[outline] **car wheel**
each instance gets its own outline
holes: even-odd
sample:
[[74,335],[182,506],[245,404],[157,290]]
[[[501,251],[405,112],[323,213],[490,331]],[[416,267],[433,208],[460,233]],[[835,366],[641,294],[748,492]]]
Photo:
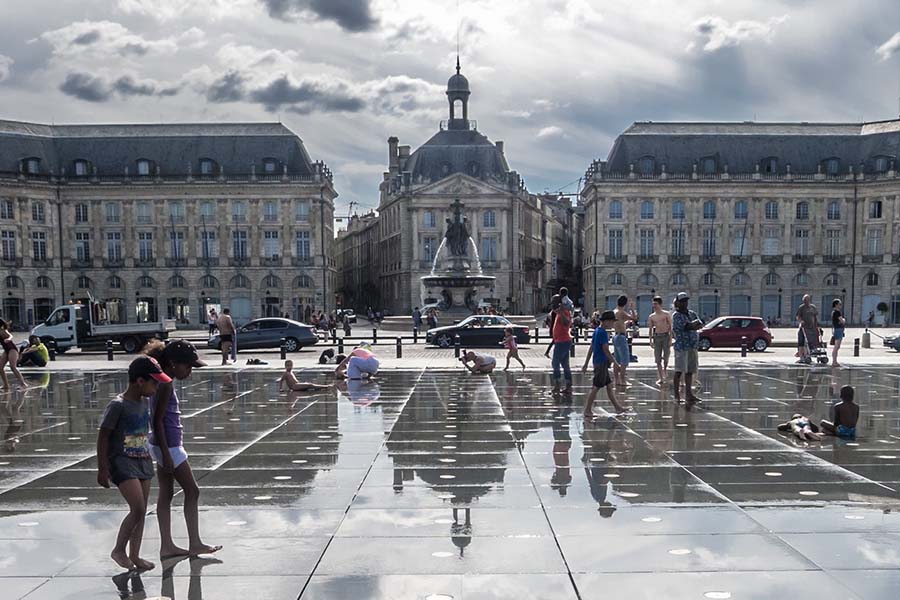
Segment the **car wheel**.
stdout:
[[754,351],[761,352],[765,351],[768,346],[768,342],[763,338],[757,338],[753,343],[752,347]]
[[295,352],[300,349],[300,345],[298,339],[291,337],[285,338],[285,347],[287,352]]
[[438,336],[436,340],[437,345],[442,348],[448,348],[452,346],[452,339],[450,335],[445,333]]
[[130,336],[125,338],[121,341],[121,345],[124,352],[131,354],[136,353],[140,348],[140,340],[134,336]]
[[711,347],[711,341],[707,338],[700,338],[698,345],[698,350],[703,351],[708,351]]

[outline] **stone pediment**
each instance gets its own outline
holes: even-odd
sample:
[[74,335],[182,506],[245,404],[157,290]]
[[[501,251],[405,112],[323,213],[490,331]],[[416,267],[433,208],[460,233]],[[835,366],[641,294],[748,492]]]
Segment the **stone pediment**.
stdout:
[[434,183],[415,190],[415,195],[465,196],[470,195],[494,195],[500,193],[508,193],[508,190],[462,174],[455,174],[446,178]]

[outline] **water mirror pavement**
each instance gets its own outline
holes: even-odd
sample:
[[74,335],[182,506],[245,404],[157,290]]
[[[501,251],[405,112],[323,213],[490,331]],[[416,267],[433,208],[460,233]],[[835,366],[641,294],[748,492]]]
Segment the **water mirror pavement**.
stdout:
[[[654,372],[636,372],[626,395],[637,414],[584,423],[579,408],[591,380],[577,373],[572,404],[551,394],[548,374],[538,371],[469,376],[458,371],[397,371],[369,383],[313,394],[278,393],[275,372],[199,370],[177,387],[182,404],[186,448],[201,488],[201,530],[206,541],[225,545],[213,560],[170,560],[139,576],[120,572],[107,557],[124,511],[119,493],[95,485],[95,432],[104,405],[125,386],[125,375],[111,372],[55,372],[33,382],[35,389],[0,396],[0,423],[5,439],[0,459],[0,597],[46,599],[164,596],[169,598],[360,599],[771,598],[801,587],[821,599],[896,599],[900,577],[900,368],[802,369],[782,368],[706,370],[701,375],[703,405],[689,410],[674,403],[653,384]],[[826,417],[840,385],[854,384],[862,411],[858,440],[803,443],[777,432],[776,426],[797,411],[816,419]],[[148,557],[158,552],[159,536],[153,511],[155,482],[143,546]],[[173,520],[177,539],[187,542],[179,512]]]

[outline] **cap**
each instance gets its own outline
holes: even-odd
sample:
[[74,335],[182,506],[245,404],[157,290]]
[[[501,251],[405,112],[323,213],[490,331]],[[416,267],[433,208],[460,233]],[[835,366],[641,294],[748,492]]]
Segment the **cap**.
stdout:
[[165,360],[177,364],[187,364],[195,368],[207,366],[207,363],[201,360],[195,347],[189,342],[183,339],[179,339],[171,342],[167,345],[164,351]]
[[610,310],[605,310],[600,316],[600,320],[603,321],[616,320],[616,317],[614,311]]
[[141,356],[130,362],[128,373],[130,381],[135,381],[139,378],[145,379],[152,378],[161,383],[169,383],[173,380],[169,376],[165,374],[156,359],[148,356]]
[[685,300],[690,298],[689,294],[686,292],[679,292],[676,297],[676,301]]

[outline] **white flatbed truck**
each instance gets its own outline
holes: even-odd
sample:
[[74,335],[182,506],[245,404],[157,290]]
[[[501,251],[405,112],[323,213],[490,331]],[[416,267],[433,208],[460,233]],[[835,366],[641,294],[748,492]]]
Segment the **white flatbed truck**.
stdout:
[[76,303],[59,306],[53,311],[44,323],[36,325],[30,333],[39,337],[44,343],[55,342],[57,351],[61,353],[76,347],[89,350],[105,348],[107,340],[111,340],[127,353],[137,352],[152,338],[165,339],[176,329],[176,320],[169,319],[153,322],[114,324],[108,324],[103,321],[102,303],[93,302],[89,305]]

